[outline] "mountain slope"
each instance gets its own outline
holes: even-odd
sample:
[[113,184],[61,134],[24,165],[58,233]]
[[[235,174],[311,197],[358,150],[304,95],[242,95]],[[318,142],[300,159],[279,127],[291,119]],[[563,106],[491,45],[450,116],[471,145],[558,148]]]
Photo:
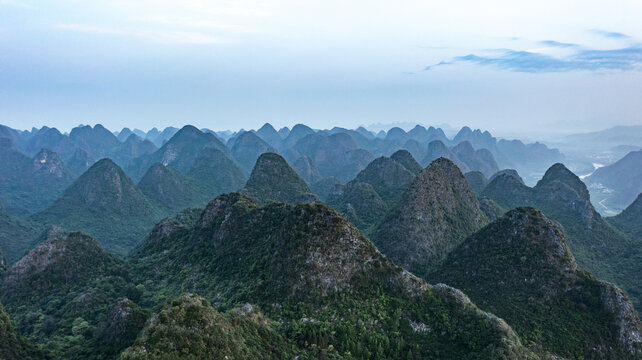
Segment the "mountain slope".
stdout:
[[151,318],[134,346],[124,351],[120,358],[121,360],[182,358],[205,359],[279,359],[294,358],[291,344],[275,331],[268,319],[250,305],[223,313],[216,312],[206,299],[192,294],[185,294],[168,303],[155,315]]
[[275,153],[264,153],[258,159],[247,182],[245,187],[242,191],[250,196],[262,204],[266,204],[274,202],[283,202],[293,204],[318,201],[317,197],[313,195],[304,180],[299,177],[297,173],[293,170],[281,156]]
[[133,343],[135,335],[144,325],[146,314],[131,301],[123,296],[140,297],[140,291],[129,282],[124,262],[101,249],[97,241],[81,233],[64,233],[57,229],[52,229],[45,240],[9,269],[2,283],[2,291],[0,297],[6,308],[13,316],[20,331],[37,343],[47,345],[56,358],[87,359],[109,358]]
[[12,263],[16,261],[21,257],[34,245],[34,241],[42,230],[41,226],[28,220],[15,217],[7,213],[0,202],[0,252],[4,252],[7,262]]
[[9,138],[0,138],[0,200],[10,214],[25,215],[37,211],[50,204],[73,182],[73,176],[56,153],[46,148],[42,149],[32,159],[22,153]]
[[382,251],[394,261],[415,274],[422,276],[440,261],[462,240],[485,225],[487,219],[480,209],[477,197],[457,167],[449,159],[441,158],[434,161],[416,177],[406,190],[398,203],[377,227],[372,236],[374,242]]
[[398,150],[390,156],[390,158],[405,167],[407,170],[416,175],[420,173],[423,168],[407,150]]
[[145,196],[153,205],[162,210],[165,215],[173,215],[185,208],[202,206],[206,204],[207,198],[186,178],[175,170],[167,168],[160,163],[156,163],[149,169],[138,184],[138,187]]
[[562,164],[555,164],[549,168],[541,180],[532,188],[522,184],[510,174],[502,174],[488,184],[483,193],[506,209],[510,209],[521,206],[533,206],[540,210],[549,218],[561,224],[569,245],[579,265],[602,279],[613,282],[627,291],[636,307],[642,299],[642,280],[638,275],[642,270],[642,248],[639,240],[628,238],[605,221],[593,208],[586,185],[574,174]]
[[432,287],[395,265],[381,254],[359,231],[333,210],[322,204],[303,204],[299,205],[275,204],[261,208],[249,198],[239,194],[226,194],[214,199],[206,208],[194,227],[169,219],[157,226],[145,243],[132,257],[136,276],[151,280],[159,299],[186,291],[198,293],[223,308],[250,302],[259,305],[268,318],[281,320],[283,333],[303,350],[314,353],[322,349],[333,354],[346,355],[348,351],[356,358],[397,358],[409,356],[419,358],[529,358],[533,356],[521,344],[514,332],[501,320],[476,308],[461,292],[443,285]]
[[481,307],[507,320],[525,340],[541,345],[543,349],[568,358],[607,358],[632,359],[642,355],[642,325],[631,303],[614,285],[597,280],[590,273],[578,268],[562,234],[557,227],[540,212],[533,208],[517,208],[473,235],[453,250],[437,270],[428,276],[429,280],[447,283],[463,290]]
[[607,218],[608,221],[622,231],[636,238],[642,239],[642,193],[640,193],[635,201],[619,214],[613,217]]
[[107,250],[123,256],[137,244],[161,217],[160,212],[150,203],[127,175],[113,162],[109,159],[102,159],[96,163],[71,185],[60,198],[47,208],[31,217],[34,221],[44,224],[56,225],[72,231],[82,231],[94,236]]
[[186,174],[188,178],[208,200],[220,194],[239,190],[245,184],[246,178],[242,170],[225,152],[213,147],[207,147],[202,149],[195,159],[191,168]]
[[232,144],[228,143],[233,157],[244,171],[246,175],[249,175],[252,169],[260,155],[267,152],[276,152],[276,149],[263,140],[253,132],[244,131],[232,140]]
[[642,182],[638,179],[642,178],[642,150],[631,152],[613,164],[599,168],[585,180],[593,197],[609,208],[615,211],[620,211],[633,202],[642,190]]
[[49,359],[45,352],[35,346],[28,340],[17,332],[7,313],[4,310],[2,304],[0,304],[0,358],[8,360],[35,359]]

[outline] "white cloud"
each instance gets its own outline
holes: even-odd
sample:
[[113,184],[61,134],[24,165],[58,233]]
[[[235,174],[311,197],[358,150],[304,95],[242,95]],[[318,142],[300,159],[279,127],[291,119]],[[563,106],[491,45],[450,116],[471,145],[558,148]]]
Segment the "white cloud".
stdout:
[[173,44],[223,44],[233,42],[232,40],[216,36],[201,32],[191,31],[155,30],[148,30],[126,29],[110,27],[95,26],[79,24],[57,24],[55,28],[72,31],[111,35],[131,36],[153,41],[158,43]]

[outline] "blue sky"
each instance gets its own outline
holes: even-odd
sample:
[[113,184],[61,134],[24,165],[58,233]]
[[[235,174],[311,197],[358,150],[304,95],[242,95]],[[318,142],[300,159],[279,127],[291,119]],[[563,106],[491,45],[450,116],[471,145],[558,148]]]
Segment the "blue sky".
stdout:
[[302,122],[320,128],[378,123],[410,122],[480,127],[501,134],[539,134],[596,130],[615,125],[642,124],[642,1],[542,1],[526,3],[500,0],[474,1],[351,1],[321,0],[228,1],[170,0],[106,1],[54,0],[50,1],[0,0],[0,123],[19,128],[47,125],[66,130],[80,123],[101,123],[109,128],[193,125],[215,129],[257,128],[266,121],[281,126]]

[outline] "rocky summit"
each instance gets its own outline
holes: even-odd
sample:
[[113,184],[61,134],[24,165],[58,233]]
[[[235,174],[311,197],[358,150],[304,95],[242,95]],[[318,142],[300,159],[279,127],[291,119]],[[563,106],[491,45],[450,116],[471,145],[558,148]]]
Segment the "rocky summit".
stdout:
[[373,240],[383,253],[405,268],[423,277],[429,269],[436,265],[456,246],[467,236],[480,229],[488,220],[480,208],[479,201],[459,169],[449,159],[441,158],[434,161],[416,177],[406,190],[398,203],[377,227],[372,236]]

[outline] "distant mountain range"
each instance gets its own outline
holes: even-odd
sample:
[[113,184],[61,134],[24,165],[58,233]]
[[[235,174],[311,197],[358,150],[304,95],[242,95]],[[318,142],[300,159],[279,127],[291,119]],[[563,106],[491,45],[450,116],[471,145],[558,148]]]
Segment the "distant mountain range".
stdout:
[[[216,132],[191,126],[144,132],[126,128],[114,134],[100,125],[75,127],[68,135],[51,128],[21,131],[0,127],[0,359],[225,359],[639,359],[642,354],[642,325],[636,310],[642,303],[642,199],[638,185],[639,150],[581,180],[562,163],[564,155],[543,145],[497,139],[488,132],[464,127],[452,138],[439,128],[416,126],[408,131],[395,127],[374,134],[364,128],[316,130],[302,124],[278,130],[267,124],[257,130]],[[589,191],[598,185],[610,189],[609,205],[626,209],[616,216],[603,218],[594,208]]]

